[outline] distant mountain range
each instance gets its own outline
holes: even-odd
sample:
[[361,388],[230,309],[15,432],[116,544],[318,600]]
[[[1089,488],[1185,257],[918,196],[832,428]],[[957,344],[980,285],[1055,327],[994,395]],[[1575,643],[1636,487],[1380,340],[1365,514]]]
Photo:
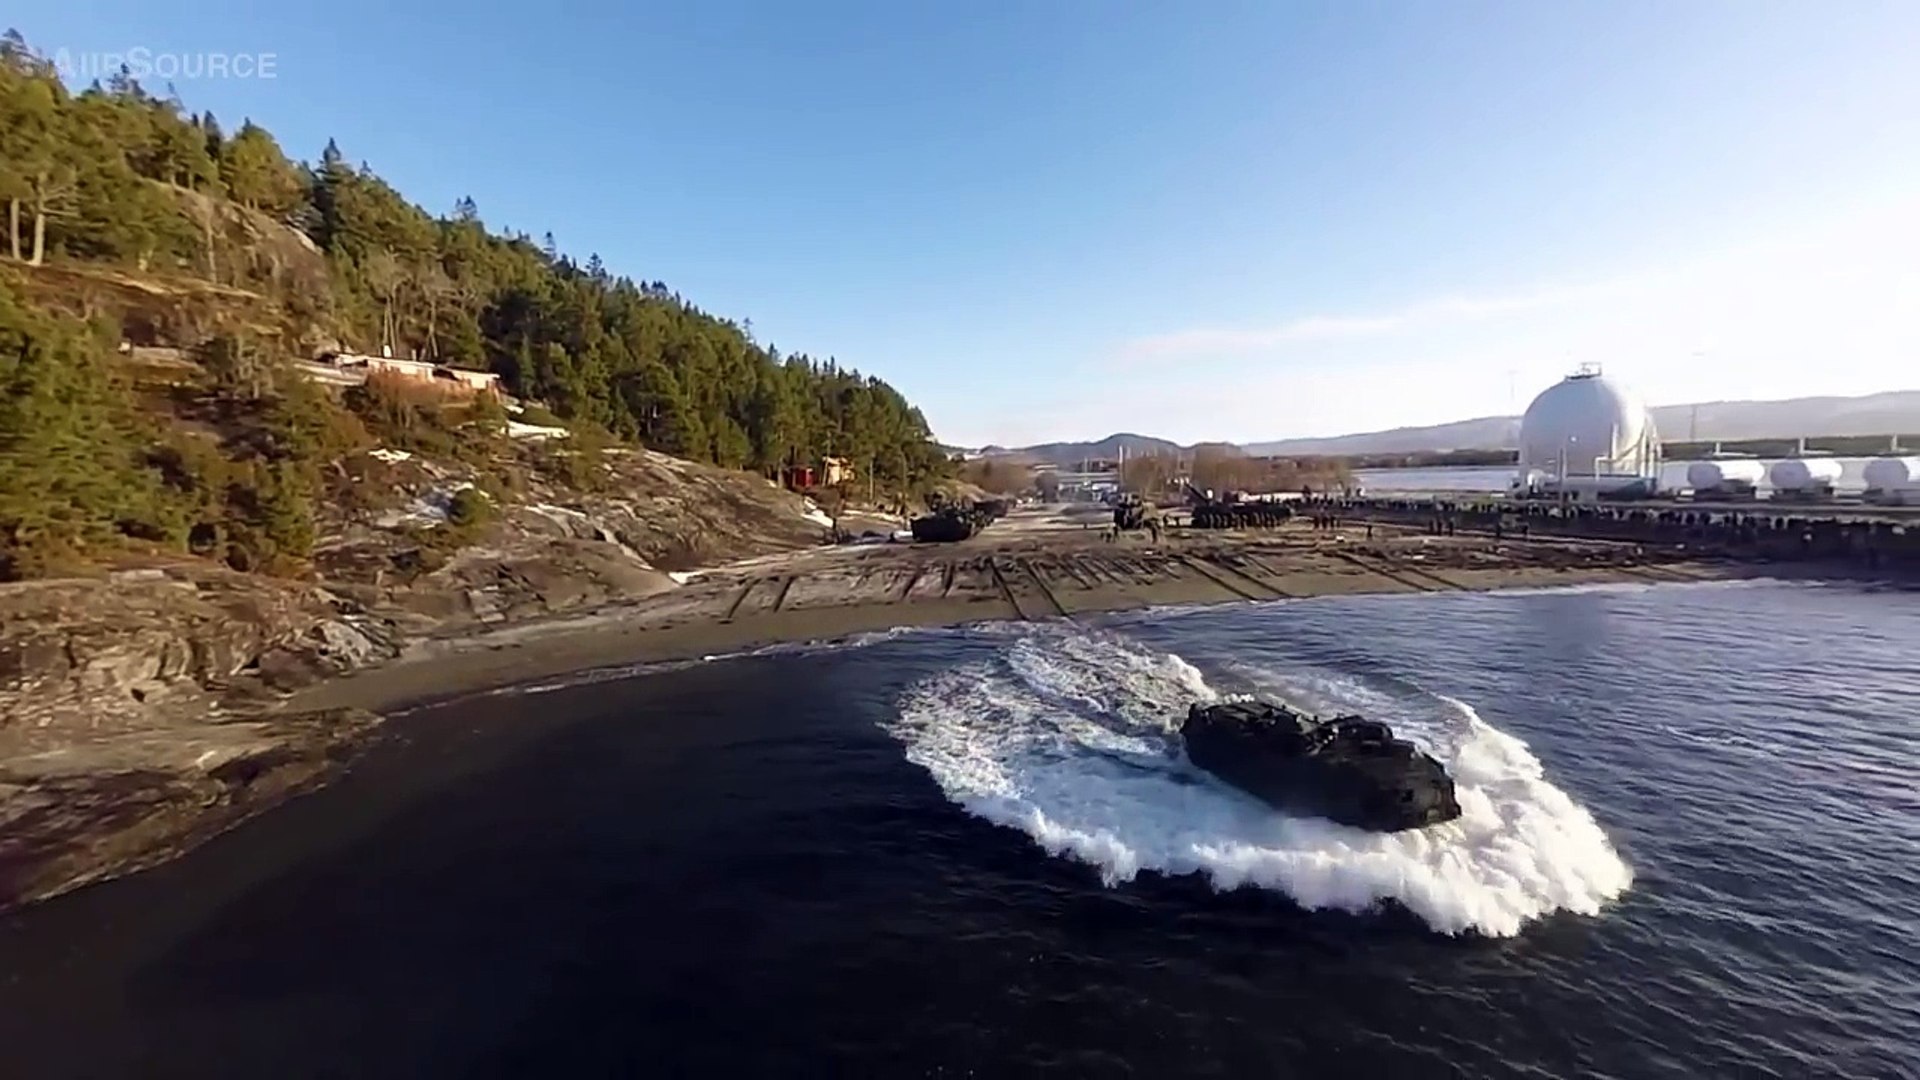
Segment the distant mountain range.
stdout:
[[1069,469],[1089,460],[1114,460],[1124,451],[1129,457],[1147,454],[1165,454],[1191,450],[1172,441],[1131,433],[1117,433],[1095,442],[1058,442],[1011,449],[997,446],[984,447],[979,452],[984,456],[1008,457],[1035,464],[1050,464]]
[[[1900,433],[1920,435],[1920,389],[1852,397],[1830,396],[1767,401],[1719,401],[1655,407],[1651,410],[1662,438],[1668,442],[1838,436],[1865,436]],[[1350,455],[1510,449],[1517,446],[1520,417],[1498,415],[1434,425],[1326,437],[1286,439],[1245,444],[1240,449],[1254,455]],[[1059,442],[1019,448],[985,447],[980,453],[1068,467],[1089,459],[1114,459],[1124,446],[1126,454],[1190,452],[1194,447],[1133,433],[1118,433],[1095,442]]]

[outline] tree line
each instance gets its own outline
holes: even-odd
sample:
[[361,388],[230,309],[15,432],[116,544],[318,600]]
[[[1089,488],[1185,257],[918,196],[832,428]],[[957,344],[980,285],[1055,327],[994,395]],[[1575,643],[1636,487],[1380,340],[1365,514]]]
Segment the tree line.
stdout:
[[1338,490],[1353,484],[1351,472],[1339,460],[1322,458],[1299,459],[1251,456],[1236,447],[1224,444],[1207,444],[1196,447],[1190,454],[1144,454],[1127,458],[1120,470],[1120,484],[1124,489],[1151,498],[1184,496],[1186,484],[1222,497],[1229,492],[1269,493],[1299,491],[1305,488],[1318,491]]
[[[260,292],[351,348],[498,372],[512,394],[542,402],[563,419],[690,459],[767,473],[833,456],[850,459],[880,493],[914,492],[952,471],[920,412],[888,383],[824,359],[782,352],[754,340],[750,325],[706,313],[658,281],[644,282],[610,273],[596,254],[582,264],[545,241],[488,230],[471,198],[436,216],[411,203],[364,164],[353,167],[332,140],[313,164],[292,161],[269,131],[248,120],[229,136],[210,113],[192,113],[173,95],[158,97],[124,73],[72,93],[48,61],[11,30],[0,41],[0,201],[5,210],[0,259],[33,267],[53,261],[103,263],[156,273],[189,275]],[[308,238],[326,262],[324,285],[292,274],[279,258],[232,257],[221,207],[242,207],[240,232],[265,222]]]

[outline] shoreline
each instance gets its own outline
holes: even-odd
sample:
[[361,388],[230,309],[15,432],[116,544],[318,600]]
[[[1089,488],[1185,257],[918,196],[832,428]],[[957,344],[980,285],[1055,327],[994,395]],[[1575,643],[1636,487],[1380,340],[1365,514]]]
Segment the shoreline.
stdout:
[[1118,612],[1332,596],[1498,591],[1612,583],[1685,583],[1758,577],[1835,576],[1816,568],[1702,559],[1686,551],[1560,538],[1502,542],[1481,536],[1436,537],[1390,526],[1341,534],[1310,530],[1304,523],[1252,534],[1174,533],[1151,545],[1140,535],[1110,538],[1070,517],[1016,513],[981,537],[961,543],[848,545],[764,556],[698,573],[670,591],[578,611],[410,641],[395,659],[323,679],[238,712],[213,711],[192,724],[81,738],[54,749],[0,761],[0,913],[164,862],[335,778],[382,735],[394,714],[589,672],[737,655],[770,646],[829,642],[900,628],[936,628],[1005,621],[1046,621]]
[[[386,714],[598,670],[734,656],[771,646],[825,643],[897,629],[929,629],[1008,621],[1046,621],[1166,607],[1200,607],[1333,596],[1496,591],[1602,584],[1685,583],[1779,575],[1777,567],[1750,567],[1693,558],[1651,558],[1555,540],[1512,545],[1497,566],[1453,565],[1371,545],[1358,549],[1211,538],[1209,543],[1079,545],[885,546],[800,552],[707,572],[673,593],[421,643],[389,663],[325,680],[295,692],[282,707],[291,711],[350,709]],[[1445,545],[1420,545],[1425,554],[1484,555],[1485,544],[1464,537]],[[1561,557],[1570,548],[1586,561]]]

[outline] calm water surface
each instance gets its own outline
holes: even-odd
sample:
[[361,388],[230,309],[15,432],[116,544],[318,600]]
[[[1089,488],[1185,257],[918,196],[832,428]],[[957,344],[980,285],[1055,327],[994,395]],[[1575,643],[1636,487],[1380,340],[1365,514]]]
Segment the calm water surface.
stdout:
[[[8,1076],[910,1075],[915,1076],[1914,1076],[1920,1026],[1920,595],[1860,587],[1755,583],[1503,594],[1350,598],[1113,617],[1089,626],[1007,626],[895,635],[854,648],[777,654],[477,699],[414,714],[348,778],[155,871],[71,895],[0,922],[0,1039]],[[1275,815],[1184,765],[1171,731],[1188,701],[1265,693],[1386,718],[1443,757],[1462,785],[1464,817],[1428,834],[1383,838]]]

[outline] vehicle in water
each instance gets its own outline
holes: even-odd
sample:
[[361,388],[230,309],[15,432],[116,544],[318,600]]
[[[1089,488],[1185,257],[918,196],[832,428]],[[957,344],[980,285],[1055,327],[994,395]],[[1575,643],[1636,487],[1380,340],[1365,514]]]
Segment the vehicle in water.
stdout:
[[1324,720],[1283,705],[1266,702],[1239,701],[1191,706],[1181,733],[1190,762],[1282,811],[1315,815],[1369,831],[1392,832],[1435,825],[1461,816],[1453,781],[1439,762],[1407,740],[1396,738],[1387,724],[1348,714]]

